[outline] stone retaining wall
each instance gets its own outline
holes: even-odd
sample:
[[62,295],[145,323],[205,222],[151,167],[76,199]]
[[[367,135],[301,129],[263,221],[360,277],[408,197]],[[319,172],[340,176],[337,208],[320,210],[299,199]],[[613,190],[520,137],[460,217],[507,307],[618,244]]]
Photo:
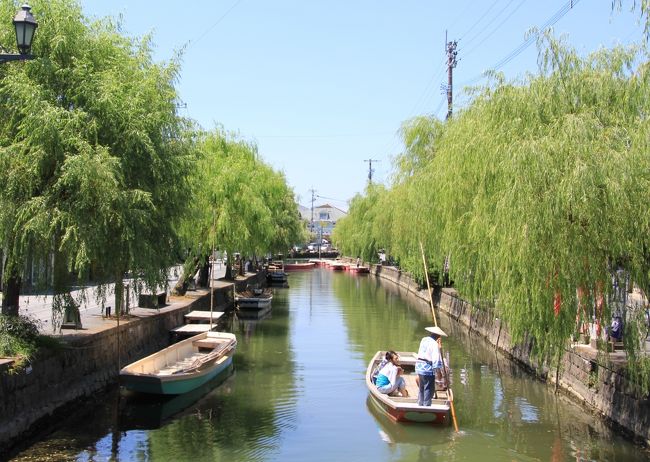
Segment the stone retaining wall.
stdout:
[[[514,344],[506,326],[501,324],[501,320],[485,310],[479,310],[460,298],[454,289],[436,290],[434,302],[451,318],[482,336],[490,343],[541,379],[554,385],[592,412],[600,416],[631,437],[648,445],[650,444],[650,397],[638,397],[626,379],[624,372],[624,361],[613,361],[606,355],[600,355],[590,347],[578,345],[565,352],[556,377],[556,371],[535,362],[530,357],[531,343],[526,341],[521,344]],[[375,276],[398,285],[414,296],[428,303],[429,299],[426,287],[421,290],[418,284],[408,275],[393,267],[373,265],[371,271]]]

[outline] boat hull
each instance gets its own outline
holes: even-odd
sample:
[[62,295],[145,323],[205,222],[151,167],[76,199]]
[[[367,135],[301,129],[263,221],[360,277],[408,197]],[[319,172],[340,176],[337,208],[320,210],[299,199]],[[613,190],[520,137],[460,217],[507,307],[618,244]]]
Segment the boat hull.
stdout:
[[287,281],[287,274],[283,272],[274,272],[272,273],[268,273],[266,277],[268,282],[273,283],[286,283]]
[[226,371],[232,363],[232,357],[230,357],[219,366],[206,371],[206,373],[188,378],[175,380],[161,380],[155,377],[143,376],[121,376],[121,384],[128,390],[143,393],[169,395],[177,395],[186,393],[199,387]]
[[261,309],[268,308],[271,304],[272,298],[257,298],[253,297],[249,298],[241,297],[242,298],[237,297],[236,300],[238,305],[240,309]]
[[312,269],[317,265],[313,262],[304,262],[300,263],[285,263],[284,266],[284,270],[287,271],[293,271],[310,270]]
[[449,425],[449,411],[422,411],[401,409],[387,404],[377,399],[373,395],[372,401],[376,408],[380,410],[385,415],[395,422],[400,422],[423,423],[439,425]]

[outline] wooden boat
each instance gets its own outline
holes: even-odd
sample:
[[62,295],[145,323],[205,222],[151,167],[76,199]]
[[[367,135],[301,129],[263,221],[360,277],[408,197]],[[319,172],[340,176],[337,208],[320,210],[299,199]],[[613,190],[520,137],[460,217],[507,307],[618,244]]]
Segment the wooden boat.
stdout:
[[267,266],[267,275],[266,273],[267,282],[272,283],[276,283],[283,284],[287,282],[287,275],[284,269],[284,265],[282,261],[275,261]]
[[345,270],[347,265],[344,263],[340,261],[331,261],[328,265],[329,268],[336,271],[343,271]]
[[125,367],[120,372],[120,382],[126,389],[138,392],[171,395],[185,393],[194,389],[209,381],[228,368],[232,362],[237,343],[235,335],[231,333],[209,331],[197,335],[172,345]]
[[273,294],[271,289],[268,288],[264,289],[248,289],[235,295],[235,301],[240,309],[262,309],[270,306],[273,298]]
[[291,271],[308,270],[312,269],[317,265],[313,262],[309,261],[310,262],[290,262],[284,263],[284,270],[287,271]]
[[394,421],[401,422],[416,422],[440,425],[447,425],[451,421],[450,416],[451,405],[449,400],[453,400],[453,394],[450,388],[436,391],[436,396],[430,406],[421,406],[417,404],[418,387],[416,382],[415,365],[417,357],[415,352],[399,352],[401,366],[404,370],[403,376],[406,382],[406,388],[410,397],[393,396],[380,393],[372,380],[372,374],[374,370],[385,356],[385,351],[378,351],[369,363],[366,375],[366,383],[372,399],[377,408]]
[[356,264],[350,264],[348,267],[348,271],[352,272],[353,273],[362,274],[369,273],[370,271],[369,267],[365,266],[358,266],[357,268]]

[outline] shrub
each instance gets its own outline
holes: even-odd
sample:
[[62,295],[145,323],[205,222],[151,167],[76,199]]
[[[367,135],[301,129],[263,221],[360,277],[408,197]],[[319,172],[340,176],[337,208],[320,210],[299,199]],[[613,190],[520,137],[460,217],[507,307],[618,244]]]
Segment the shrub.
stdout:
[[19,369],[26,365],[34,356],[38,350],[40,337],[39,332],[40,322],[32,319],[26,316],[12,316],[0,315],[0,357],[12,357],[17,358],[13,369]]

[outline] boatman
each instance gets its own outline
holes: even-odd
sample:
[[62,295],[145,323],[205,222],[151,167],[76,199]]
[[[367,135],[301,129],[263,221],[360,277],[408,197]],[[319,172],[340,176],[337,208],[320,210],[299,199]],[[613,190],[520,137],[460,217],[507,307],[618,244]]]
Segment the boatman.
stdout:
[[430,406],[435,392],[435,385],[436,369],[443,367],[440,351],[442,336],[448,336],[438,326],[433,327],[426,327],[425,330],[429,332],[430,336],[425,337],[421,340],[416,361],[415,370],[418,375],[418,383],[419,387],[418,398],[418,405],[425,406]]

